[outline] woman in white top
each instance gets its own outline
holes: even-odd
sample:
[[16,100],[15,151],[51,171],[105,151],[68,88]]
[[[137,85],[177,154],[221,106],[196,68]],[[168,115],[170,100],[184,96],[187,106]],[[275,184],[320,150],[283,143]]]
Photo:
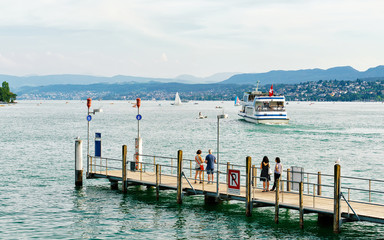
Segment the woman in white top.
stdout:
[[276,163],[274,170],[274,183],[272,188],[271,191],[274,191],[275,187],[276,189],[276,184],[277,180],[281,177],[282,171],[282,164],[279,162],[281,162],[279,157],[276,157],[275,161]]

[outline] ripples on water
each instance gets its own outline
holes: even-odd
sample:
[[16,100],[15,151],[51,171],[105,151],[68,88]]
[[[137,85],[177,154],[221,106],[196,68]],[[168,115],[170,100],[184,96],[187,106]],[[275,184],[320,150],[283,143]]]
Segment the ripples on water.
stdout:
[[[317,226],[317,215],[305,215],[305,230],[299,230],[298,212],[281,209],[279,225],[273,223],[274,210],[270,208],[254,209],[252,218],[245,217],[245,204],[234,201],[217,206],[204,205],[204,199],[200,196],[185,196],[182,206],[177,205],[175,192],[162,190],[159,203],[155,201],[155,191],[132,187],[127,194],[110,190],[108,181],[102,180],[85,180],[85,186],[77,191],[74,187],[74,138],[78,136],[85,141],[87,136],[86,103],[78,101],[63,102],[59,101],[21,101],[18,105],[0,108],[2,124],[0,143],[2,169],[0,191],[0,238],[40,238],[128,238],[132,239],[199,238],[221,239],[244,238],[286,239],[297,238],[303,239],[324,238],[376,238],[384,234],[384,226],[370,223],[347,223],[342,225],[342,233],[338,236],[332,234],[330,228]],[[384,105],[380,103],[302,103],[291,102],[287,109],[292,122],[286,126],[254,125],[238,119],[236,114],[239,109],[230,102],[201,102],[197,105],[189,103],[179,107],[172,106],[167,102],[144,102],[140,110],[143,117],[141,124],[144,154],[176,157],[177,149],[183,149],[185,158],[192,159],[197,149],[202,149],[204,155],[208,148],[216,149],[217,120],[215,116],[224,110],[230,117],[220,122],[220,161],[244,164],[246,156],[252,156],[253,164],[258,165],[264,155],[269,156],[271,160],[278,155],[286,168],[292,166],[304,166],[306,171],[332,174],[334,161],[340,157],[342,162],[342,174],[370,178],[382,179],[384,164],[381,160],[384,149],[383,139],[384,131]],[[93,101],[93,107],[103,107],[104,112],[94,116],[91,125],[91,133],[102,132],[103,156],[120,158],[122,144],[126,144],[129,150],[134,150],[134,138],[137,134],[136,108],[132,108],[128,102]],[[198,112],[203,112],[207,119],[197,120]],[[86,141],[82,151],[86,153]],[[220,104],[224,109],[215,109]]]

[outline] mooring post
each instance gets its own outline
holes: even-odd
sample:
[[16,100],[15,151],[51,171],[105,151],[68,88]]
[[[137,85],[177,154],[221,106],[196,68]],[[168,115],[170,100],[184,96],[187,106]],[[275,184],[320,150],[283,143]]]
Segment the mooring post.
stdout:
[[340,195],[341,189],[340,175],[341,171],[340,166],[339,164],[335,164],[334,167],[334,207],[333,226],[333,232],[336,233],[340,233],[341,219],[340,203],[341,197],[341,193]]
[[318,176],[317,191],[317,195],[321,195],[321,172],[318,172]]
[[178,150],[177,167],[177,202],[178,204],[182,204],[182,152],[183,154],[182,150]]
[[299,220],[300,224],[300,228],[303,229],[304,227],[304,218],[303,201],[303,182],[300,182],[299,187],[299,208],[300,222]]
[[246,216],[248,217],[252,216],[252,212],[251,195],[251,185],[252,187],[251,180],[251,158],[252,157],[248,156],[246,158]]
[[291,179],[291,169],[287,169],[287,192],[289,192],[291,188],[291,181],[290,183]]
[[276,184],[275,201],[275,223],[277,224],[279,221],[279,199],[280,183],[280,179],[281,178],[277,179]]
[[158,202],[159,198],[159,187],[160,177],[159,164],[156,164],[155,169],[156,167],[156,199]]
[[126,193],[127,191],[127,164],[126,160],[127,152],[127,147],[128,146],[124,145],[122,147],[122,178],[122,184],[123,192]]
[[76,139],[75,144],[75,186],[83,186],[83,172],[82,147],[82,140],[78,139]]

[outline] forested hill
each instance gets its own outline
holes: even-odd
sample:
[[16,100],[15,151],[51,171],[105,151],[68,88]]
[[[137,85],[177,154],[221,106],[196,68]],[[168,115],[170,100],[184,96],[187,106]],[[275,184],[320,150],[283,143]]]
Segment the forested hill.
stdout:
[[[253,90],[256,86],[253,84],[191,84],[169,83],[161,83],[153,82],[151,83],[101,84],[81,85],[56,85],[37,87],[24,87],[18,93],[20,99],[49,99],[60,100],[85,99],[89,97],[98,99],[111,100],[136,99],[138,96],[144,100],[173,100],[178,91],[182,100],[233,100],[237,95],[241,98],[244,92]],[[299,101],[384,101],[384,78],[370,78],[353,81],[341,81],[333,80],[325,81],[307,82],[296,84],[274,84],[274,89],[276,94],[284,95],[288,101],[296,100]],[[270,85],[261,85],[258,89],[266,93],[269,89]]]

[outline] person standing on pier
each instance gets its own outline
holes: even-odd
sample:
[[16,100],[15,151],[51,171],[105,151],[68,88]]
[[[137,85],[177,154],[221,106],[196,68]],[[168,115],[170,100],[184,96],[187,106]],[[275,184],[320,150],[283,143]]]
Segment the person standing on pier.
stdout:
[[199,149],[196,153],[197,155],[195,157],[196,164],[195,167],[196,172],[195,175],[195,183],[197,183],[197,176],[199,173],[199,177],[200,183],[202,183],[201,178],[202,171],[204,170],[203,162],[203,158],[201,156],[202,151],[200,150]]
[[275,161],[276,163],[274,170],[274,183],[272,188],[271,191],[275,191],[274,190],[276,187],[276,183],[278,179],[279,179],[282,173],[282,164],[280,163],[281,161],[279,157],[276,157]]
[[212,151],[210,148],[208,151],[208,154],[205,159],[205,163],[207,164],[206,169],[208,177],[208,185],[211,182],[213,185],[213,181],[214,175],[213,177],[214,167],[214,163],[216,163],[216,158],[213,154],[212,156]]
[[263,181],[263,191],[261,192],[268,192],[269,190],[269,183],[270,179],[269,170],[270,166],[268,157],[266,156],[264,156],[261,165],[261,171],[260,180]]

